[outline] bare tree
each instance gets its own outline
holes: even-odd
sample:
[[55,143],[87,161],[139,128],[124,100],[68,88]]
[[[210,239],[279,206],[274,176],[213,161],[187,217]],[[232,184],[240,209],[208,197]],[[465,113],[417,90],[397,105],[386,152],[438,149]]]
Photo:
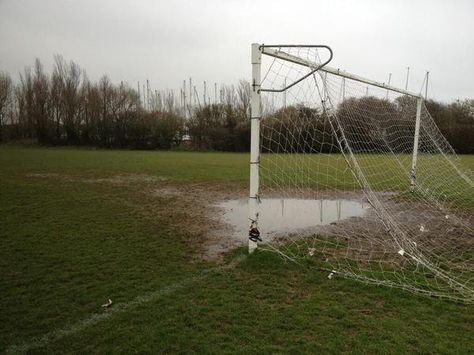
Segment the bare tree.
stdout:
[[68,141],[74,143],[77,141],[80,135],[79,129],[80,115],[80,98],[79,91],[82,71],[78,65],[72,61],[66,66],[66,74],[64,78],[64,85],[62,95],[62,99],[64,106],[64,110],[65,114],[64,119],[64,125]]
[[55,56],[55,62],[50,82],[50,108],[51,118],[53,121],[52,123],[54,127],[55,135],[55,139],[57,143],[61,140],[62,128],[63,115],[64,111],[62,103],[62,92],[64,85],[64,73],[63,64],[64,62],[60,56]]
[[17,101],[18,109],[18,121],[19,127],[23,137],[26,137],[32,139],[34,138],[34,126],[33,119],[34,115],[33,111],[34,101],[33,78],[31,72],[31,68],[28,67],[24,69],[24,73],[20,75],[20,81],[17,87],[15,92]]
[[236,95],[236,91],[234,85],[226,85],[222,87],[223,93],[224,104],[227,105],[231,106],[235,106],[237,101]]
[[239,109],[245,114],[249,114],[250,103],[251,91],[250,83],[248,81],[244,80],[240,80],[237,88],[238,104],[237,103],[238,109]]
[[11,113],[12,93],[12,81],[9,75],[5,73],[0,72],[0,142],[4,141],[3,140],[3,127],[6,123],[8,111]]
[[176,102],[175,98],[174,93],[173,91],[169,91],[165,93],[164,101],[164,105],[165,111],[169,112],[171,113],[175,111],[176,107]]
[[100,141],[105,145],[109,145],[111,140],[112,132],[112,126],[109,119],[110,115],[109,114],[112,100],[113,92],[113,88],[109,78],[105,75],[99,80],[99,92],[101,111],[101,115],[98,120],[98,132]]
[[49,137],[48,131],[49,115],[48,109],[49,91],[49,79],[43,71],[43,67],[39,59],[36,59],[34,68],[33,87],[33,106],[32,111],[36,137],[40,143],[46,143]]

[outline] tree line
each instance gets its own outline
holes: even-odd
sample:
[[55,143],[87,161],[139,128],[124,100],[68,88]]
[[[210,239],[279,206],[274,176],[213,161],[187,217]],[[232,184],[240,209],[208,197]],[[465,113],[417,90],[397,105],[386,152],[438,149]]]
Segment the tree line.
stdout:
[[[83,145],[112,148],[153,149],[168,149],[177,147],[200,150],[249,151],[250,124],[249,120],[251,87],[249,83],[242,80],[236,85],[224,86],[221,100],[217,103],[183,107],[171,91],[161,98],[160,105],[150,110],[145,110],[140,99],[140,93],[126,83],[115,84],[105,75],[96,82],[92,82],[80,66],[55,55],[52,73],[46,73],[40,60],[36,60],[33,68],[25,68],[16,82],[6,73],[0,73],[0,142],[14,141],[29,141],[52,145]],[[348,98],[336,107],[341,123],[346,124],[347,139],[362,140],[378,145],[383,140],[390,141],[413,135],[411,125],[393,123],[413,116],[414,104],[405,96],[392,101],[369,96],[360,98]],[[266,117],[262,122],[263,143],[264,151],[278,151],[282,149],[282,144],[295,145],[293,150],[329,152],[337,148],[333,129],[322,111],[306,107],[292,106],[275,109],[267,102]],[[440,130],[458,153],[474,153],[474,99],[445,104],[432,100],[426,101],[426,105]],[[393,122],[377,122],[378,130],[372,128],[368,123],[388,114]],[[297,136],[301,138],[303,145],[295,140]],[[365,108],[370,107],[370,115]]]
[[125,83],[115,84],[105,75],[97,82],[92,82],[87,76],[86,72],[75,63],[66,61],[60,56],[55,56],[53,69],[51,74],[46,73],[40,60],[36,60],[33,68],[26,68],[19,76],[19,80],[15,83],[8,74],[0,72],[0,142],[15,141],[29,141],[52,145],[85,145],[112,148],[153,149],[168,149],[185,145],[190,149],[240,151],[248,150],[248,139],[249,127],[246,114],[249,108],[250,88],[248,82],[242,81],[236,86],[232,85],[222,87],[223,96],[219,103],[187,108],[189,112],[185,112],[172,91],[166,93],[159,106],[149,110],[145,110],[140,99],[139,92]]
[[[320,108],[311,108],[303,106],[290,106],[277,109],[262,120],[262,152],[327,153],[337,153],[347,148],[338,144],[342,141],[347,142],[354,153],[386,153],[390,150],[395,153],[411,153],[413,149],[417,100],[408,96],[400,96],[393,100],[369,96],[346,98],[334,108],[335,112],[325,111]],[[445,136],[457,153],[474,153],[474,100],[457,101],[450,104],[444,104],[431,100],[425,102],[428,111],[435,121],[437,128],[428,119],[426,111],[422,110],[419,146],[419,152],[433,153],[439,149],[433,141],[439,137],[438,129]]]

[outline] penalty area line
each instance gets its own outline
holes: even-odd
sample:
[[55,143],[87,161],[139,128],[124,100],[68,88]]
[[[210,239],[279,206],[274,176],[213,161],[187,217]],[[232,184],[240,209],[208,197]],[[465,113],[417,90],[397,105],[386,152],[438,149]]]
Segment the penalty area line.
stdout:
[[109,319],[118,314],[126,313],[129,310],[178,291],[194,283],[201,281],[213,273],[224,270],[232,269],[245,259],[248,255],[240,255],[233,259],[230,263],[202,271],[194,276],[137,297],[126,303],[119,303],[101,313],[96,313],[73,324],[52,331],[42,336],[33,338],[23,343],[7,347],[6,354],[12,354],[25,353],[33,349],[44,347],[50,343],[82,331],[101,322]]

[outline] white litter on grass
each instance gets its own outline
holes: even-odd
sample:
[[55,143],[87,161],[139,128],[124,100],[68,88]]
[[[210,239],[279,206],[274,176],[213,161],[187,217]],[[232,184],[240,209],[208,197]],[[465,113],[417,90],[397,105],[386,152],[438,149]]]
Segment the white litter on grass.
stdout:
[[400,249],[398,252],[399,255],[404,256],[405,252],[403,249]]
[[336,272],[334,269],[333,272],[332,270],[328,276],[328,279],[332,279],[333,277]]
[[429,230],[425,229],[424,225],[420,225],[420,229],[418,229],[422,232],[426,232]]
[[110,299],[107,300],[109,301],[105,304],[102,304],[101,307],[106,308],[110,307],[112,304],[112,300]]
[[316,250],[315,248],[309,248],[309,255],[312,256],[313,256]]

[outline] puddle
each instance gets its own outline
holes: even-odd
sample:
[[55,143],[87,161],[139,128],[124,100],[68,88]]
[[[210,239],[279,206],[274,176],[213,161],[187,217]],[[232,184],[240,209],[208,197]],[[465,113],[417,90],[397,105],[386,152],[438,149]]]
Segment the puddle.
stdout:
[[[326,225],[352,217],[359,217],[364,215],[370,207],[368,204],[350,200],[322,200],[294,199],[263,199],[260,205],[259,228],[262,233],[266,236],[276,236],[305,229],[309,230],[319,226]],[[238,200],[231,200],[222,202],[217,206],[224,209],[223,220],[234,228],[236,234],[242,235],[246,235],[248,228],[248,201],[242,199]]]

